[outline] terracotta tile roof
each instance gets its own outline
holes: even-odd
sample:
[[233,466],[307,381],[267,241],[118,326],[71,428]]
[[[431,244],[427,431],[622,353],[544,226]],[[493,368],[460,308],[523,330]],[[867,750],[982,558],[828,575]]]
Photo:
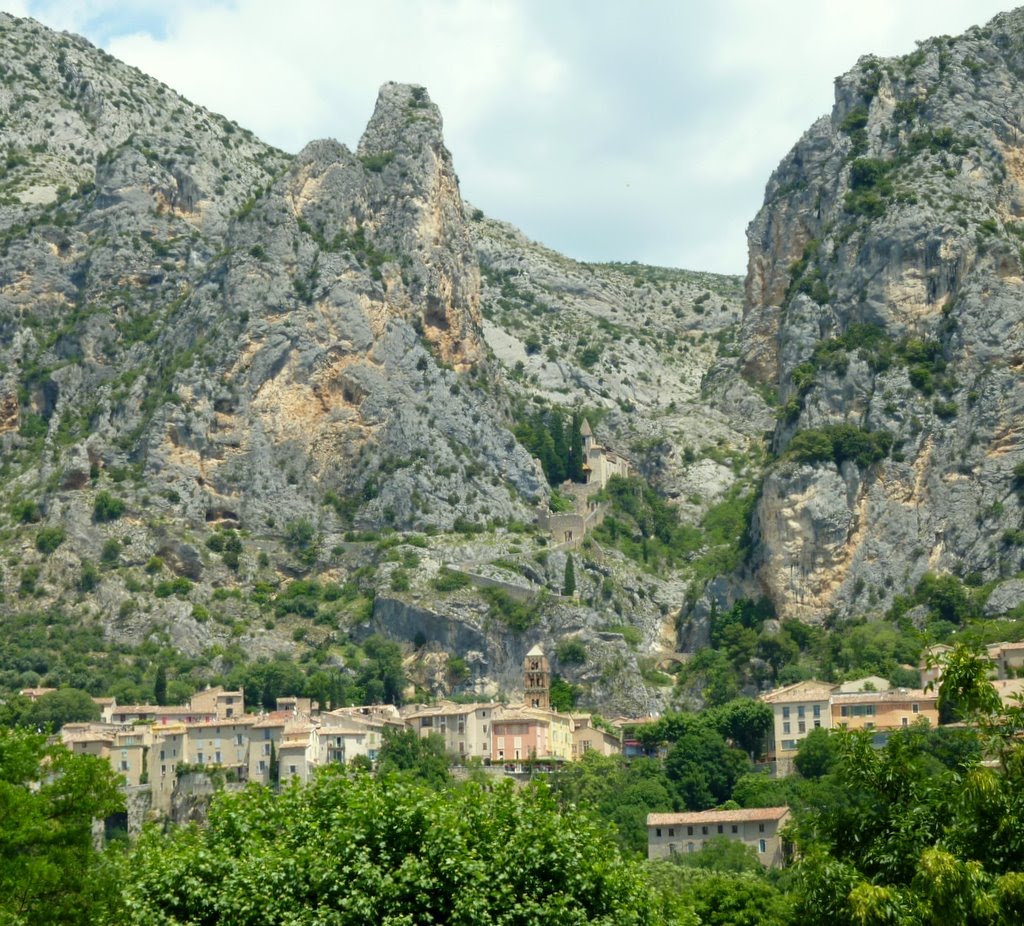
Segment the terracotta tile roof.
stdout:
[[218,720],[192,722],[187,724],[187,729],[202,728],[209,728],[239,726],[252,726],[256,723],[256,718],[251,716],[245,717],[235,717]]
[[937,691],[927,692],[920,689],[891,689],[886,691],[837,693],[833,694],[832,699],[833,703],[850,703],[861,702],[868,703],[891,702],[918,701],[933,702],[937,700]]
[[783,703],[790,700],[794,701],[809,700],[827,700],[829,696],[836,687],[830,683],[814,680],[807,680],[772,690],[761,695],[760,699],[767,703]]
[[647,826],[686,825],[772,821],[781,820],[791,809],[787,806],[762,808],[751,808],[732,810],[713,810],[698,812],[670,813],[652,813],[647,816]]

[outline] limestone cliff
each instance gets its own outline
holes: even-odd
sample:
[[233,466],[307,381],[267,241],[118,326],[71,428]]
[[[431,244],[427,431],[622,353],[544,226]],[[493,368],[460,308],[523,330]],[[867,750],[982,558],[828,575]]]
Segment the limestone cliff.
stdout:
[[[834,110],[809,129],[770,177],[764,205],[749,227],[749,257],[739,370],[748,380],[778,389],[779,409],[772,443],[778,459],[765,479],[753,526],[753,552],[748,568],[731,594],[768,594],[782,614],[818,621],[828,614],[875,611],[930,570],[994,580],[1013,575],[1022,567],[1015,536],[1023,518],[1016,470],[1024,461],[1021,427],[1024,398],[1020,375],[1024,344],[1024,169],[1024,12],[1016,10],[960,37],[931,38],[903,59],[862,58],[854,69],[837,80]],[[860,439],[885,452],[859,454],[849,448]]]
[[[515,692],[521,652],[542,641],[563,676],[608,710],[647,712],[663,704],[669,681],[653,669],[661,651],[673,648],[673,619],[687,586],[681,575],[653,577],[615,550],[579,556],[576,599],[560,597],[567,556],[531,527],[536,502],[549,491],[542,470],[511,432],[523,403],[551,402],[603,412],[601,432],[686,509],[698,514],[752,468],[705,448],[754,442],[758,430],[703,407],[702,376],[732,335],[739,316],[738,280],[634,266],[587,267],[557,256],[463,204],[438,110],[423,87],[386,83],[355,152],[332,140],[313,141],[295,156],[273,149],[225,118],[204,110],[76,37],[0,13],[0,111],[7,147],[0,169],[0,520],[5,565],[0,571],[0,626],[21,645],[53,614],[129,653],[167,646],[194,659],[192,684],[208,681],[249,662],[287,654],[351,679],[360,641],[376,629],[403,643],[410,672],[430,691]],[[436,580],[456,564],[529,598],[522,614],[469,588],[450,595]],[[0,690],[15,690],[38,676],[66,685],[70,672],[57,656],[36,670],[0,653]],[[517,337],[543,324],[546,352],[538,358]],[[587,658],[560,662],[555,649],[565,639]],[[742,385],[737,390],[764,411],[756,393]]]

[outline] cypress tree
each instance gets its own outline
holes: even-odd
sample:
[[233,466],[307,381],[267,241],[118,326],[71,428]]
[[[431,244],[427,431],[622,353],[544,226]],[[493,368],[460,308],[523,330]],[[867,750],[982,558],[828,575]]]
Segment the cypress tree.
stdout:
[[583,441],[581,433],[581,416],[577,413],[573,413],[572,417],[568,453],[568,467],[567,477],[573,481],[581,483],[585,481],[583,469],[584,460],[583,455]]
[[572,597],[575,593],[576,587],[573,557],[569,554],[566,561],[563,584],[563,595],[567,597]]
[[157,705],[162,706],[167,705],[167,672],[165,664],[160,664],[157,669],[154,685],[154,697]]

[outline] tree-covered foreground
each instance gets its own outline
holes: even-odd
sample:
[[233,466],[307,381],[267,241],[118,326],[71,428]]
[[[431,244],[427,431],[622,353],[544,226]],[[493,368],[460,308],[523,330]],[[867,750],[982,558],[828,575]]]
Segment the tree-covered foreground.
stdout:
[[[520,789],[477,772],[462,784],[451,780],[436,741],[399,733],[384,749],[377,776],[365,769],[325,768],[311,784],[275,790],[256,786],[214,797],[208,825],[146,830],[136,842],[93,849],[92,822],[122,807],[115,776],[101,760],[70,755],[33,732],[0,730],[0,926],[48,926],[52,924],[207,924],[307,926],[455,924],[785,924],[960,926],[1024,923],[1024,709],[1003,707],[986,677],[986,662],[961,647],[949,659],[939,697],[968,723],[961,727],[929,729],[925,724],[894,732],[884,747],[874,749],[869,733],[817,731],[804,742],[797,763],[801,774],[780,780],[741,767],[739,741],[758,717],[737,707],[702,720],[672,716],[646,733],[672,742],[665,760],[591,757]],[[791,805],[795,819],[789,830],[796,861],[785,871],[763,871],[752,850],[722,838],[702,851],[655,864],[643,860],[643,820],[649,810],[686,809],[707,801],[707,792],[728,806]],[[729,734],[732,752],[719,756],[711,721]]]

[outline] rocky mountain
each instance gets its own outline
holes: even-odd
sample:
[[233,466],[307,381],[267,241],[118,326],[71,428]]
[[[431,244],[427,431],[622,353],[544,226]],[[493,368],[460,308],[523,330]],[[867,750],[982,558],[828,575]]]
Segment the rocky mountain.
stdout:
[[[614,549],[580,553],[576,597],[560,598],[568,554],[532,528],[537,505],[551,491],[538,462],[514,435],[521,416],[542,408],[589,414],[598,433],[697,519],[737,482],[755,480],[762,424],[736,423],[701,398],[701,377],[723,348],[732,351],[742,292],[739,280],[638,266],[588,266],[556,255],[463,203],[437,109],[424,88],[387,83],[355,153],[335,141],[315,141],[291,157],[75,37],[3,14],[0,18],[0,105],[7,143],[0,186],[0,431],[3,475],[3,609],[10,626],[95,626],[117,647],[170,647],[194,660],[191,681],[201,683],[250,661],[284,655],[350,675],[360,659],[359,641],[376,630],[404,643],[407,671],[426,693],[515,691],[524,652],[539,639],[553,654],[565,640],[579,645],[557,668],[585,698],[611,709],[650,710],[667,695],[657,658],[674,649],[674,619],[689,582],[677,573],[653,574]],[[24,655],[17,642],[1,669],[5,686],[68,679],[63,662]],[[502,598],[446,581],[452,566],[509,589]],[[758,394],[741,383],[733,388],[764,411]]]
[[[904,59],[865,58],[837,82],[834,112],[813,125],[769,179],[764,206],[751,224],[747,280],[633,264],[579,264],[463,202],[438,111],[424,88],[386,83],[356,151],[326,139],[286,155],[78,38],[0,14],[0,112],[5,130],[0,175],[0,627],[0,693],[37,683],[74,683],[127,698],[142,697],[148,673],[168,661],[179,693],[209,681],[280,677],[324,699],[346,697],[386,638],[399,643],[410,696],[516,694],[524,652],[539,641],[551,656],[565,696],[608,711],[643,712],[702,699],[717,664],[698,660],[679,686],[670,674],[723,630],[715,615],[759,616],[732,633],[726,692],[764,687],[785,667],[777,617],[821,624],[881,616],[928,573],[953,575],[996,616],[1019,611],[1024,463],[1019,437],[1024,268],[1024,13],[1016,11],[958,38],[931,38]],[[606,521],[568,544],[536,526],[538,510],[572,504],[547,478],[585,419],[635,476],[601,496]]]
[[747,567],[728,588],[717,588],[718,606],[741,596],[768,596],[781,614],[817,622],[827,617],[879,612],[927,572],[956,574],[974,585],[1011,579],[1021,568],[1022,485],[1024,481],[1021,358],[1024,354],[1024,122],[1024,11],[1017,10],[956,38],[944,36],[923,41],[911,55],[895,59],[863,58],[836,82],[835,106],[806,132],[770,177],[764,205],[749,227],[749,261],[738,370],[748,382],[777,391],[778,409],[770,446],[776,457],[763,482],[752,526],[753,544]]

